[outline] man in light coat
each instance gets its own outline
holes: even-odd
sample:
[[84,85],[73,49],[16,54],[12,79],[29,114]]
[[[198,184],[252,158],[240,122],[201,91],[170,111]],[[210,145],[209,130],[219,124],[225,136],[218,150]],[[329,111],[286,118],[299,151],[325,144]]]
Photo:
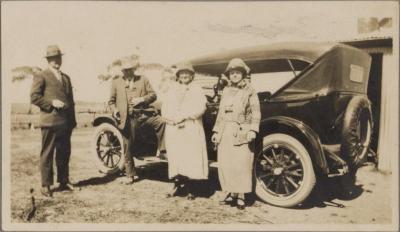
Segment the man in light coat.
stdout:
[[123,76],[112,81],[111,93],[108,103],[112,110],[113,116],[116,120],[119,128],[121,130],[127,145],[127,149],[125,149],[125,167],[126,177],[122,183],[127,184],[132,184],[138,177],[135,169],[133,157],[133,146],[137,131],[137,128],[145,125],[153,128],[158,140],[158,148],[162,156],[165,152],[164,135],[165,127],[165,123],[157,113],[155,109],[150,106],[157,98],[156,94],[150,84],[149,80],[145,77],[140,75],[137,71],[139,64],[138,60],[134,60],[127,58],[122,61],[122,68]]

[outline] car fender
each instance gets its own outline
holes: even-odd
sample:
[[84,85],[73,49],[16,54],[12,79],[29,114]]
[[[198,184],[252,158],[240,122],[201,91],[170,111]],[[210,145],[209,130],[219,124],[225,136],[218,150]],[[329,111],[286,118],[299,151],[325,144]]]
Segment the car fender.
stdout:
[[327,161],[324,153],[323,148],[318,135],[313,129],[304,123],[296,119],[284,116],[273,116],[261,121],[260,124],[260,132],[262,137],[274,133],[284,133],[293,136],[301,142],[306,148],[309,152],[316,171],[320,173],[327,174],[329,173],[329,169]]
[[109,123],[117,128],[118,128],[118,126],[116,120],[111,116],[107,115],[103,115],[103,116],[96,117],[92,123],[93,126],[95,127],[101,124],[102,123]]

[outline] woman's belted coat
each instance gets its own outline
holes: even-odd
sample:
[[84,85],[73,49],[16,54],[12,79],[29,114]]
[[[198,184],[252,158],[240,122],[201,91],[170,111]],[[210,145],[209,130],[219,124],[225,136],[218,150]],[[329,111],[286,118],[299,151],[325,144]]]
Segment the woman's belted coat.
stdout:
[[250,84],[242,81],[240,85],[236,87],[231,86],[227,86],[223,91],[218,113],[215,125],[213,131],[217,133],[218,151],[218,165],[219,179],[221,184],[222,190],[229,192],[244,193],[251,192],[252,188],[252,172],[254,156],[247,139],[247,135],[250,130],[258,133],[261,116],[259,100],[257,94]]

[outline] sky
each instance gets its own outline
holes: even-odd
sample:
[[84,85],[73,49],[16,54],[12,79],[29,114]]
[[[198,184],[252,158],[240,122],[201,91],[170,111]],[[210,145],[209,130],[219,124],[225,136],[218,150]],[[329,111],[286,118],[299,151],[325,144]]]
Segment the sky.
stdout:
[[[311,2],[279,2],[275,1],[235,2],[141,2],[119,1],[115,2],[97,1],[53,1],[49,2],[43,1],[1,1],[2,86],[4,94],[13,102],[29,102],[30,80],[11,84],[11,70],[18,66],[32,66],[47,67],[44,57],[46,45],[57,44],[64,53],[62,70],[70,76],[72,81],[76,100],[101,102],[105,100],[109,90],[109,83],[100,83],[96,76],[106,71],[106,67],[115,59],[135,53],[139,53],[142,63],[155,62],[167,65],[189,58],[228,49],[258,44],[263,44],[281,41],[332,41],[352,39],[364,36],[357,34],[357,20],[361,17],[395,17],[398,11],[395,2],[368,1],[340,2],[315,1]],[[399,20],[394,19],[395,24]]]

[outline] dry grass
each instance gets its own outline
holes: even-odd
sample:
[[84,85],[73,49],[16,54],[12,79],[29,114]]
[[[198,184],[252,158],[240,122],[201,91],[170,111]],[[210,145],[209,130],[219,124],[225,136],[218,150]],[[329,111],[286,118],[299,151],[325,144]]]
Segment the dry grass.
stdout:
[[193,201],[189,201],[182,197],[165,199],[165,195],[172,186],[167,179],[167,169],[166,164],[153,164],[141,167],[143,179],[131,186],[126,186],[119,184],[119,176],[104,176],[98,172],[94,165],[90,149],[90,143],[92,128],[85,128],[74,131],[72,141],[72,155],[70,163],[70,171],[71,179],[81,187],[81,191],[69,192],[55,192],[54,198],[46,199],[39,194],[39,174],[38,165],[40,146],[40,130],[32,131],[22,130],[12,131],[11,154],[11,208],[12,222],[26,222],[26,218],[31,206],[29,190],[33,187],[37,210],[31,222],[100,223],[215,223],[287,224],[292,223],[318,224],[331,223],[340,224],[363,223],[382,224],[391,222],[390,175],[383,175],[378,172],[373,172],[366,168],[360,170],[358,183],[361,193],[357,198],[350,200],[341,200],[336,199],[332,201],[344,204],[346,208],[332,207],[322,201],[329,199],[326,195],[317,192],[312,200],[302,207],[294,209],[285,209],[271,206],[257,200],[253,201],[251,206],[242,211],[226,206],[221,206],[217,203],[225,195],[220,191],[215,168],[211,170],[210,180],[199,184],[197,192],[202,196]]
[[[38,128],[39,126],[40,114],[11,114],[11,129],[14,130],[23,130],[30,129],[31,125],[35,128],[40,129]],[[76,114],[77,126],[79,128],[83,128],[92,127],[92,123],[95,118],[99,115],[99,113],[95,114],[96,113],[90,113],[84,112],[86,113],[78,113]]]

